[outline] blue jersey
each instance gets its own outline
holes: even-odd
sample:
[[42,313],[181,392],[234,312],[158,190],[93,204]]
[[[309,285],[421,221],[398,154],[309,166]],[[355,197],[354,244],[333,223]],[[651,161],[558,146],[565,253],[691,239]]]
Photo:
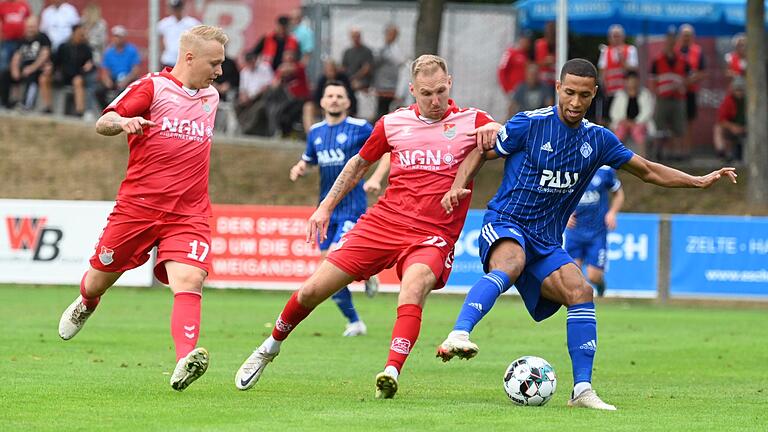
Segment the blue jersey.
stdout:
[[[373,126],[365,120],[349,117],[337,125],[329,125],[324,121],[315,124],[311,127],[307,137],[307,147],[302,159],[308,163],[318,165],[320,174],[320,202],[324,199],[347,162],[357,154],[372,132]],[[331,221],[355,220],[366,211],[367,203],[367,198],[363,188],[362,179],[342,200],[335,209],[331,217]]]
[[615,192],[621,187],[621,182],[619,181],[613,168],[604,166],[599,169],[591,180],[584,194],[581,198],[575,210],[576,226],[572,229],[568,229],[568,235],[574,235],[583,238],[594,238],[606,235],[607,231],[605,221],[605,217],[609,209],[610,203],[610,193]]
[[562,245],[562,235],[569,217],[574,210],[596,171],[604,164],[617,168],[632,159],[633,153],[625,147],[611,131],[584,119],[578,128],[570,128],[559,119],[556,107],[548,107],[537,110],[518,113],[498,132],[495,151],[501,156],[506,158],[503,179],[497,193],[488,204],[488,211],[494,214],[489,221],[510,221],[522,227],[526,233],[544,244]]

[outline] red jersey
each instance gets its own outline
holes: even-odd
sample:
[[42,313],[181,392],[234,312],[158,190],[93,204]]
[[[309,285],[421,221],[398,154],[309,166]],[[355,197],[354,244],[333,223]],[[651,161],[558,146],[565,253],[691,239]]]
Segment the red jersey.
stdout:
[[390,152],[391,166],[388,186],[384,195],[361,219],[373,217],[383,221],[393,228],[430,235],[441,235],[455,244],[461,231],[470,202],[469,197],[461,201],[451,214],[447,214],[440,204],[442,197],[451,188],[460,164],[476,145],[475,136],[467,136],[467,133],[494,120],[487,113],[473,108],[459,109],[451,99],[448,109],[441,120],[435,121],[421,117],[416,104],[384,116],[377,122],[371,135],[359,152],[360,157],[368,161],[376,161],[385,153]]
[[117,199],[131,202],[147,207],[183,215],[211,215],[208,188],[210,153],[215,117],[219,99],[218,93],[212,86],[194,91],[184,88],[181,82],[170,74],[170,68],[166,68],[163,72],[150,74],[134,82],[105,109],[104,113],[114,111],[124,117],[143,117],[156,123],[155,127],[144,128],[144,135],[128,135],[129,157],[126,176],[120,187]]
[[31,14],[30,8],[26,1],[2,1],[0,4],[0,24],[2,27],[2,40],[19,40],[24,39],[25,21]]
[[525,80],[525,76],[528,59],[527,53],[514,47],[510,47],[505,52],[500,62],[497,72],[498,80],[502,89],[505,93],[509,93],[515,90],[519,84]]

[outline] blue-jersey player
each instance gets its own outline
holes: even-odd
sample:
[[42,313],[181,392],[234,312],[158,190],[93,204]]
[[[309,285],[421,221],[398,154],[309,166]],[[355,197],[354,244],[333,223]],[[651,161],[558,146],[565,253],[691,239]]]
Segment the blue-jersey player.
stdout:
[[604,278],[604,273],[607,262],[607,232],[616,229],[616,217],[624,201],[624,193],[619,180],[614,169],[608,166],[602,166],[595,174],[590,181],[575,210],[570,216],[565,233],[565,250],[573,259],[578,268],[582,269],[585,264],[587,280],[595,287],[599,297],[604,296],[606,288]]
[[588,60],[572,59],[563,66],[556,88],[559,100],[556,106],[517,114],[504,125],[491,123],[478,129],[476,134],[496,136],[495,142],[489,139],[480,139],[479,147],[463,161],[452,187],[443,198],[442,205],[448,213],[470,194],[467,186],[486,159],[506,158],[504,173],[498,192],[489,203],[479,238],[481,259],[487,274],[475,284],[467,295],[453,330],[439,347],[437,355],[446,362],[455,356],[469,359],[477,353],[478,347],[469,338],[469,333],[492,307],[498,297],[514,283],[530,315],[538,322],[550,317],[563,305],[567,307],[567,344],[575,383],[567,406],[607,410],[615,410],[614,406],[603,402],[592,389],[592,369],[597,346],[597,330],[593,290],[562,246],[562,236],[568,220],[595,173],[604,165],[624,169],[646,182],[667,187],[707,188],[722,177],[736,181],[735,168],[723,168],[704,176],[693,176],[633,154],[608,130],[583,119],[597,91],[597,70]]
[[[357,154],[373,130],[373,126],[365,120],[347,116],[350,102],[346,89],[341,82],[329,81],[325,85],[320,104],[324,111],[324,120],[315,124],[310,128],[307,138],[307,146],[301,160],[290,169],[290,178],[293,182],[304,175],[309,164],[318,165],[320,173],[320,202],[324,199],[339,174],[350,159]],[[323,257],[332,248],[366,210],[367,206],[366,190],[375,193],[380,193],[382,179],[388,173],[389,164],[382,162],[372,176],[365,184],[361,181],[340,203],[335,209],[331,217],[327,240],[319,244]],[[355,309],[349,289],[345,287],[332,296],[334,301],[348,321],[343,336],[365,335],[368,330]],[[378,279],[374,277],[365,282],[366,293],[370,296],[374,295],[378,288]],[[389,158],[381,159],[388,162]]]

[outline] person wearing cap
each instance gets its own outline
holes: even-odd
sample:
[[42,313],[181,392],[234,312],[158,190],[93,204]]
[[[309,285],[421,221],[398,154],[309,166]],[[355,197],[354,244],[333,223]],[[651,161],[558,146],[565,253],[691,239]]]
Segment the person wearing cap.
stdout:
[[117,25],[111,28],[112,43],[104,52],[102,64],[99,73],[99,82],[95,94],[102,109],[112,99],[139,76],[139,66],[142,60],[136,46],[126,41],[127,31],[123,25]]
[[184,0],[168,0],[168,6],[171,10],[171,14],[160,20],[157,26],[157,30],[161,38],[161,55],[160,62],[163,67],[174,67],[178,54],[180,36],[185,31],[202,23],[195,18],[184,14]]
[[276,26],[274,31],[268,33],[261,37],[254,48],[249,52],[257,56],[261,56],[263,60],[271,64],[274,72],[276,72],[283,60],[284,52],[288,51],[299,52],[299,42],[293,35],[289,33],[290,19],[288,16],[279,16],[276,21]]
[[745,81],[743,77],[737,76],[732,79],[729,92],[725,97],[718,110],[718,121],[714,129],[714,140],[715,148],[719,157],[729,162],[736,160],[740,160],[742,155],[742,148],[745,141],[747,132],[746,121]]

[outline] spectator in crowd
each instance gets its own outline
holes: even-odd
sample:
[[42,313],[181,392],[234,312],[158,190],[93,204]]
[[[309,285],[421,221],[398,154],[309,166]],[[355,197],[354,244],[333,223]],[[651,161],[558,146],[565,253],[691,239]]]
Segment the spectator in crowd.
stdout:
[[395,91],[395,99],[392,104],[396,108],[407,107],[415,103],[415,99],[410,91],[411,79],[411,67],[413,60],[411,59],[407,59],[400,69],[397,87]]
[[242,133],[250,135],[271,136],[266,112],[265,95],[274,79],[274,73],[270,63],[253,53],[246,53],[245,58],[245,66],[240,70],[238,100],[236,110]]
[[92,1],[83,10],[81,23],[86,31],[86,38],[93,51],[93,60],[95,65],[101,65],[103,53],[108,41],[107,31],[108,27],[106,22],[103,18],[100,6]]
[[700,83],[705,76],[706,63],[701,46],[695,43],[695,31],[692,25],[688,24],[682,24],[679,29],[679,40],[676,49],[688,63],[690,70],[686,92],[686,107],[687,125],[686,132],[683,138],[684,148],[688,149],[692,149],[692,125],[696,118],[698,113],[698,93],[701,88]]
[[[515,44],[506,49],[500,61],[497,71],[497,75],[500,87],[509,98],[511,103],[511,98],[515,89],[524,82],[527,68],[530,58],[531,39],[530,34],[524,33],[519,36]],[[510,104],[508,110],[509,118],[518,110]]]
[[392,103],[395,97],[395,91],[397,87],[400,69],[405,61],[405,57],[396,42],[398,37],[399,31],[398,27],[394,24],[390,24],[385,27],[384,45],[379,49],[375,58],[374,79],[374,88],[376,92],[377,102],[377,110],[375,120],[390,112]]
[[[87,41],[84,27],[79,24],[73,26],[70,40],[62,44],[54,56],[54,71],[56,83],[63,85],[71,85],[74,96],[74,107],[76,116],[83,116],[87,107],[92,101],[92,95],[94,84],[95,67],[91,48]],[[46,82],[41,87],[52,87],[51,74],[43,74],[42,78]]]
[[350,31],[350,37],[352,45],[343,52],[342,65],[344,71],[350,79],[353,90],[357,91],[361,90],[365,90],[370,87],[373,73],[374,57],[371,49],[364,45],[362,41],[361,30],[353,27]]
[[534,63],[530,63],[526,69],[525,81],[516,88],[511,97],[510,104],[510,117],[518,112],[533,110],[554,104],[554,88],[550,86],[545,86],[539,79],[539,67]]
[[718,112],[718,121],[714,129],[714,140],[715,148],[719,157],[724,160],[730,162],[736,160],[741,160],[742,156],[743,145],[746,139],[747,131],[746,125],[745,86],[745,82],[743,77],[734,77],[730,85],[730,90],[719,107]]
[[291,21],[292,29],[291,33],[298,43],[301,55],[301,62],[307,67],[310,63],[311,57],[315,47],[315,35],[308,21],[304,16],[301,8],[297,6],[291,13],[290,19]]
[[141,61],[140,53],[134,45],[126,41],[127,31],[123,25],[116,25],[111,29],[112,43],[104,52],[103,59],[99,73],[99,81],[95,93],[100,109],[104,107],[131,83],[139,77],[139,68]]
[[332,59],[328,58],[323,61],[323,73],[318,77],[314,87],[314,91],[312,99],[307,101],[304,106],[302,123],[303,123],[305,131],[308,131],[312,124],[319,120],[320,112],[320,101],[322,97],[325,86],[328,81],[336,81],[341,82],[346,89],[350,103],[350,107],[348,110],[349,116],[354,116],[357,108],[357,100],[352,89],[350,81],[347,75],[339,69],[337,65]]
[[283,60],[285,51],[292,51],[297,52],[299,49],[299,44],[296,38],[288,32],[290,23],[289,17],[285,16],[281,16],[277,18],[275,30],[261,37],[251,52],[257,56],[261,56],[263,60],[272,64],[273,71],[277,71]]
[[545,86],[554,87],[556,79],[555,69],[556,65],[556,28],[554,22],[548,22],[545,27],[544,36],[536,40],[534,46],[534,60],[539,67],[539,79]]
[[12,57],[10,74],[13,81],[22,84],[21,107],[26,110],[31,110],[35,106],[41,76],[45,66],[49,64],[51,56],[51,43],[48,37],[39,31],[39,19],[35,16],[29,16],[25,22],[25,34],[19,47]]
[[160,20],[157,26],[157,31],[160,36],[161,46],[161,56],[160,61],[163,67],[174,67],[178,54],[180,37],[183,32],[201,23],[195,18],[184,14],[185,5],[183,0],[169,0],[168,5],[171,10],[171,14]]
[[726,76],[733,78],[739,76],[745,76],[747,66],[746,53],[746,34],[740,33],[733,36],[731,41],[733,50],[725,54]]
[[641,156],[645,156],[647,137],[653,127],[653,118],[655,106],[655,101],[652,93],[641,85],[636,71],[629,71],[625,78],[625,87],[614,94],[610,108],[611,128],[620,141],[626,143],[626,139],[631,137],[634,146],[633,150]]
[[25,32],[25,20],[30,16],[31,12],[26,0],[7,0],[0,2],[0,25],[1,29],[0,36],[0,103],[4,107],[10,107],[10,97],[11,79],[10,66],[12,57],[24,38]]
[[235,60],[227,56],[221,66],[222,68],[222,74],[212,84],[217,90],[220,96],[220,101],[225,102],[230,100],[237,95],[237,90],[239,86],[240,78],[239,66]]
[[51,42],[52,53],[55,54],[61,44],[69,40],[72,33],[72,27],[80,23],[80,17],[76,8],[70,4],[60,0],[52,0],[50,5],[42,11],[40,25],[40,31],[46,34]]
[[675,50],[676,35],[674,29],[670,29],[666,36],[663,51],[653,59],[650,72],[652,89],[656,97],[655,124],[658,130],[662,132],[661,139],[657,150],[662,151],[673,150],[669,156],[677,158],[687,158],[691,149],[682,147],[681,139],[686,131],[686,119],[685,100],[687,79],[690,69],[682,55]]
[[285,51],[283,61],[275,74],[275,81],[273,85],[275,89],[268,100],[268,113],[273,130],[281,133],[283,137],[288,136],[294,129],[294,124],[301,123],[301,131],[305,132],[302,121],[302,112],[305,102],[310,99],[310,91],[304,66],[298,59],[298,51]]
[[600,74],[602,102],[601,111],[598,116],[606,123],[610,121],[609,112],[612,100],[616,92],[624,88],[624,82],[626,74],[630,71],[636,71],[639,65],[637,50],[635,46],[625,42],[625,34],[624,29],[621,25],[615,24],[609,28],[608,35],[608,46],[602,45],[600,50],[600,54],[597,66]]

